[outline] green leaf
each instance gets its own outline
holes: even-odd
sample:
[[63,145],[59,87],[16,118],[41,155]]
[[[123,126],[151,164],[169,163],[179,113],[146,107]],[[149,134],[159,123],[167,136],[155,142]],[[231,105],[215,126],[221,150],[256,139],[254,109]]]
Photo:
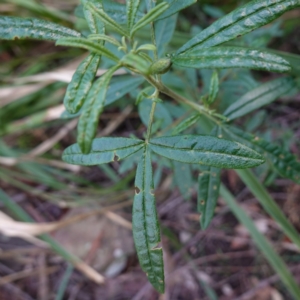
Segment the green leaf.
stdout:
[[99,117],[103,110],[105,103],[107,90],[109,85],[110,80],[114,73],[119,67],[119,65],[115,65],[117,66],[112,67],[95,82],[88,95],[86,105],[84,110],[80,117],[78,124],[78,132],[77,141],[82,151],[82,152],[86,154],[90,152],[93,139],[95,136],[98,124]]
[[224,113],[228,120],[233,120],[237,118],[245,115],[265,105],[269,104],[282,96],[283,96],[290,92],[295,86],[295,82],[293,78],[287,77],[282,78],[278,78],[261,85],[247,93],[235,102],[228,107]]
[[208,48],[216,46],[252,31],[271,22],[282,15],[284,13],[295,8],[300,7],[300,0],[254,0],[238,8],[215,22],[210,26],[201,32],[181,47],[177,52],[177,54],[181,53],[193,48],[198,49]]
[[200,135],[182,135],[178,136],[170,136],[151,139],[149,146],[154,152],[170,159],[186,163],[197,164],[212,166],[219,168],[227,168],[231,169],[238,168],[250,168],[262,164],[264,161],[263,157],[259,154],[251,149],[238,143],[210,136]]
[[102,55],[116,62],[120,61],[119,60],[118,57],[114,55],[114,54],[104,47],[87,39],[83,38],[61,38],[63,39],[59,39],[56,43],[56,45],[61,46],[65,46],[82,48],[94,53],[98,53],[96,54]]
[[[103,8],[103,10],[114,20],[119,24],[124,24],[124,26],[127,22],[127,12],[126,5],[116,2],[109,0],[103,0],[101,1]],[[84,18],[83,7],[82,5],[79,5],[76,10],[77,14],[79,17]],[[139,18],[143,17],[145,13],[138,11],[136,15]]]
[[[109,105],[113,103],[124,96],[125,95],[135,89],[138,88],[139,85],[143,83],[144,79],[144,78],[140,76],[122,75],[121,76],[117,76],[111,80],[107,93],[106,97],[105,106]],[[71,114],[65,111],[62,115],[61,118],[66,119],[74,118],[80,116],[84,107],[79,112],[75,114]]]
[[199,174],[198,181],[198,210],[201,214],[200,219],[202,229],[206,229],[209,225],[214,215],[215,207],[216,207],[219,194],[220,183],[221,169],[207,166],[204,166],[200,168],[202,172]]
[[164,0],[169,4],[169,8],[161,15],[156,19],[159,20],[167,18],[173,15],[187,7],[197,2],[197,0]]
[[254,241],[256,245],[260,250],[281,279],[286,286],[288,291],[297,299],[300,292],[299,286],[290,272],[288,268],[282,259],[275,251],[273,246],[272,246],[263,234],[259,232],[256,226],[253,222],[245,212],[235,200],[235,198],[223,185],[220,190],[220,192],[224,200],[234,214],[237,219],[247,228]]
[[111,81],[107,94],[105,105],[109,105],[111,104],[122,97],[128,93],[137,89],[139,85],[143,83],[145,79],[143,77],[139,76],[125,75],[121,75],[123,76],[117,76]]
[[208,97],[207,101],[206,101],[208,105],[209,105],[213,104],[217,97],[219,90],[219,81],[218,72],[215,70],[213,73],[210,84]]
[[84,15],[92,34],[104,34],[105,30],[105,28],[104,24],[100,19],[96,18],[94,14],[93,15],[89,9],[87,9],[86,5],[88,2],[93,4],[93,5],[99,9],[103,9],[102,3],[100,1],[96,0],[81,0],[81,1],[83,5],[83,9]]
[[192,172],[191,167],[190,165],[175,161],[173,162],[174,178],[175,185],[179,190],[182,196],[185,200],[189,200],[191,197],[191,190],[193,182]]
[[122,46],[120,42],[114,38],[106,35],[104,34],[92,34],[88,36],[88,39],[95,40],[105,41],[110,43],[118,47],[121,47]]
[[92,3],[88,2],[85,4],[85,8],[89,10],[93,16],[94,15],[97,19],[98,18],[104,23],[108,25],[117,32],[121,34],[123,36],[128,36],[128,32],[108,15],[104,10],[99,7],[97,7]]
[[145,0],[147,9],[148,12],[155,7],[156,3],[156,0]]
[[10,17],[0,16],[0,39],[9,40],[26,39],[26,38],[42,40],[46,40],[55,41],[62,38],[67,37],[79,37],[82,35],[78,32],[73,30],[59,25],[54,23],[37,19],[32,18],[28,19],[15,17]]
[[73,76],[72,80],[68,86],[65,96],[64,100],[64,104],[66,108],[70,113],[74,114],[78,112],[82,106],[86,98],[95,78],[99,65],[101,61],[101,56],[94,54],[90,54],[79,66]]
[[97,138],[93,140],[91,148],[91,152],[87,154],[82,153],[79,144],[72,145],[66,149],[63,153],[62,159],[66,162],[72,164],[88,166],[102,164],[112,162],[117,159],[118,161],[125,158],[142,149],[145,143],[141,140],[129,138],[109,137],[104,137],[102,138]]
[[141,0],[128,0],[126,1],[127,15],[127,20],[129,31],[131,30],[134,25],[138,8],[140,4]]
[[124,66],[136,69],[137,70],[142,74],[148,74],[149,72],[150,66],[149,62],[139,55],[132,52],[129,53],[123,57],[121,61]]
[[164,292],[164,269],[162,248],[158,246],[161,241],[160,234],[160,230],[156,208],[154,192],[153,178],[150,152],[146,146],[143,155],[138,165],[135,182],[136,193],[134,199],[132,220],[134,241],[141,267],[147,275],[148,279],[155,289],[162,293]]
[[172,135],[177,135],[186,130],[195,124],[201,117],[200,115],[193,115],[177,125],[173,130],[172,133]]
[[295,156],[291,153],[285,150],[281,147],[277,145],[263,139],[250,133],[245,132],[235,127],[231,126],[223,126],[222,129],[227,136],[227,137],[237,141],[250,147],[258,152],[263,154],[266,159],[281,176],[288,178],[299,184],[300,184],[300,163]]
[[176,65],[183,67],[194,68],[212,68],[216,69],[223,68],[244,68],[277,72],[287,72],[291,70],[289,62],[279,56],[260,50],[238,47],[212,47],[214,48],[199,49],[186,52],[173,57],[172,62]]
[[159,57],[163,55],[165,51],[166,46],[168,45],[172,38],[174,33],[177,21],[177,14],[174,15],[168,18],[155,22],[155,36],[158,54]]
[[143,27],[156,20],[169,6],[166,2],[162,2],[149,11],[145,16],[138,20],[132,28],[130,32],[130,36],[132,37],[135,33],[137,31]]

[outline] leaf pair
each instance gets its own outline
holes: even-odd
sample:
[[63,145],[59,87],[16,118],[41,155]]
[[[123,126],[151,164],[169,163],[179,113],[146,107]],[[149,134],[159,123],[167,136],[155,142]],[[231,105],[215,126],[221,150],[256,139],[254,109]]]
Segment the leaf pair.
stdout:
[[[160,240],[160,232],[156,208],[154,193],[153,179],[150,150],[170,159],[187,163],[206,164],[212,166],[233,168],[237,167],[241,168],[255,166],[263,162],[263,158],[254,151],[235,142],[221,140],[211,136],[171,136],[151,139],[147,145],[143,140],[128,138],[103,138],[95,139],[91,146],[91,153],[85,154],[81,151],[81,147],[77,144],[71,146],[64,151],[63,160],[71,164],[88,165],[97,165],[123,159],[143,150],[142,156],[139,162],[137,170],[135,183],[136,191],[133,207],[133,234],[137,252],[142,269],[146,272],[149,280],[159,292],[164,292],[164,282],[163,259],[162,250],[159,246]],[[209,214],[213,210],[208,206]],[[206,191],[202,190],[202,194]]]
[[99,117],[103,110],[105,104],[106,96],[110,81],[114,73],[119,67],[119,65],[115,65],[115,66],[111,68],[96,81],[93,86],[89,92],[86,100],[86,104],[85,108],[80,117],[78,125],[78,131],[77,140],[83,153],[89,153],[91,149],[92,142],[96,134]]

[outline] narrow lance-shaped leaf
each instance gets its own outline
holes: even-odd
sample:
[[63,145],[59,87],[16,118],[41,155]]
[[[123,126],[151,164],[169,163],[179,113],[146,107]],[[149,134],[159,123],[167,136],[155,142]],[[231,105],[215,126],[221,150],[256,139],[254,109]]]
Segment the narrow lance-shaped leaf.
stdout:
[[281,147],[275,144],[265,140],[261,138],[250,133],[245,132],[235,127],[231,126],[223,126],[222,128],[224,133],[226,133],[227,137],[240,142],[254,149],[259,152],[264,154],[265,158],[278,173],[285,178],[288,178],[299,184],[300,184],[300,163],[296,156],[291,153],[285,150]]
[[185,200],[189,200],[191,197],[191,188],[193,184],[193,178],[192,174],[191,165],[182,163],[180,162],[174,161],[172,165],[173,165],[173,169],[174,173],[173,178],[174,176],[174,181],[175,185],[179,190],[182,196]]
[[99,117],[103,110],[105,102],[107,90],[109,85],[110,80],[114,73],[119,67],[118,65],[111,68],[96,81],[90,91],[87,98],[87,104],[85,109],[80,117],[78,125],[78,132],[77,141],[80,147],[82,152],[86,154],[90,152],[93,139],[95,136],[99,119]]
[[110,59],[116,62],[120,61],[119,60],[118,57],[114,55],[114,54],[104,47],[87,39],[81,38],[61,38],[63,39],[59,39],[56,43],[56,45],[61,46],[65,46],[82,48],[94,53],[105,56]]
[[153,9],[156,4],[156,0],[145,0],[148,13],[151,9]]
[[150,282],[155,288],[157,290],[162,293],[164,292],[164,269],[162,248],[158,248],[161,241],[160,234],[160,230],[156,208],[156,204],[155,200],[152,169],[150,152],[146,145],[145,147],[143,155],[138,165],[135,182],[136,194],[134,199],[132,220],[134,241],[141,267],[147,275]]
[[64,100],[64,104],[66,108],[70,113],[74,114],[78,112],[82,106],[85,100],[92,85],[98,69],[99,65],[101,61],[101,57],[97,54],[90,54],[79,66],[73,76],[72,80],[68,86],[65,96]]
[[203,48],[208,48],[216,46],[252,31],[271,22],[286,12],[300,6],[300,0],[254,0],[228,14],[215,22],[210,26],[201,32],[181,47],[177,52],[178,54],[186,51],[192,48],[202,49]]
[[217,97],[219,90],[219,81],[218,72],[215,70],[213,73],[210,84],[208,97],[207,100],[207,104],[211,105],[212,104],[213,104]]
[[282,78],[279,78],[266,83],[261,85],[253,90],[250,91],[228,107],[224,114],[229,120],[233,120],[237,118],[245,115],[265,105],[269,104],[282,96],[283,96],[290,92],[296,85],[295,81],[290,77],[286,77]]
[[9,40],[24,39],[28,38],[32,39],[45,40],[55,41],[62,38],[67,37],[79,37],[82,35],[80,33],[74,30],[59,25],[51,22],[33,18],[28,19],[15,17],[10,17],[0,16],[0,39]]
[[169,8],[161,15],[156,19],[159,20],[167,18],[173,15],[191,5],[197,2],[197,0],[164,0],[169,4]]
[[91,148],[91,152],[88,154],[83,154],[78,144],[72,145],[66,149],[63,154],[62,159],[66,162],[72,164],[88,166],[102,164],[112,162],[116,160],[120,160],[126,158],[142,149],[144,145],[144,141],[138,139],[128,138],[105,137],[101,138],[97,138],[93,140]]
[[103,9],[103,7],[101,1],[95,0],[81,0],[81,1],[83,5],[83,9],[84,15],[92,34],[103,34],[105,31],[105,27],[103,22],[93,14],[91,12],[88,8],[87,10],[86,4],[89,2],[94,4],[93,5],[99,9]]
[[201,115],[193,115],[180,123],[173,129],[172,134],[173,135],[177,135],[186,130],[195,124],[201,117]]
[[263,157],[255,151],[241,144],[227,140],[211,136],[199,135],[182,135],[178,136],[168,136],[151,139],[149,145],[154,152],[170,159],[180,161],[185,163],[198,164],[212,166],[219,168],[237,169],[241,168],[250,168],[262,164],[264,161]]
[[108,25],[113,29],[119,33],[124,36],[128,36],[128,32],[108,15],[104,10],[99,8],[100,7],[96,7],[93,3],[88,2],[85,4],[85,8],[89,10],[96,18],[98,18],[104,23]]
[[135,20],[139,5],[140,5],[141,0],[128,0],[126,1],[127,15],[127,20],[129,31],[133,27]]
[[176,14],[172,16],[162,20],[155,22],[155,35],[157,48],[158,56],[160,57],[165,51],[166,46],[168,45],[171,40],[175,30],[178,15]]
[[201,166],[201,172],[198,178],[198,210],[201,214],[200,219],[202,229],[206,229],[209,225],[214,215],[215,209],[219,195],[220,181],[221,169],[213,167],[205,166]]
[[173,57],[172,62],[176,65],[183,67],[194,68],[212,68],[216,69],[223,68],[244,68],[277,72],[288,72],[291,68],[289,62],[281,57],[264,51],[253,49],[238,47],[212,47],[214,48],[199,49],[186,52]]
[[151,10],[143,17],[137,22],[136,22],[131,31],[130,34],[131,38],[135,33],[135,32],[143,27],[156,20],[158,16],[162,14],[169,6],[166,2],[162,2]]
[[93,40],[105,41],[110,43],[118,47],[121,47],[122,46],[120,42],[114,38],[106,35],[104,34],[92,34],[88,36],[88,39]]
[[[112,79],[109,86],[106,97],[105,106],[109,105],[111,104],[139,86],[139,85],[143,83],[144,79],[142,76],[141,76],[122,75]],[[82,112],[83,109],[84,111],[84,105],[81,110],[76,114],[71,114],[65,111],[62,115],[61,118],[67,119],[72,118],[74,118],[80,116]]]

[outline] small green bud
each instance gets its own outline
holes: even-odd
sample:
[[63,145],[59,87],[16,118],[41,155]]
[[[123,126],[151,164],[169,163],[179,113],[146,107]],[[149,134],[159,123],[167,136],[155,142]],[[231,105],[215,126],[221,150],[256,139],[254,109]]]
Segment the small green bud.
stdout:
[[162,58],[155,62],[150,66],[150,74],[154,75],[157,74],[163,74],[167,72],[171,67],[172,63],[170,59],[171,58]]

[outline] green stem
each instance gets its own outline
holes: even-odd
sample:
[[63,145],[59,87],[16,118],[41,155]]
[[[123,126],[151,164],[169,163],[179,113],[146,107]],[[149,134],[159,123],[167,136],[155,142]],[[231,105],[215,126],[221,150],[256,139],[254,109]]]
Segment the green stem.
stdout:
[[184,97],[176,93],[172,90],[167,87],[160,82],[156,80],[152,77],[147,75],[146,79],[150,84],[157,88],[157,90],[166,95],[170,97],[176,101],[181,104],[187,105],[195,110],[199,113],[206,116],[208,118],[215,123],[217,124],[221,123],[215,117],[211,115],[209,110],[203,106],[191,101]]

